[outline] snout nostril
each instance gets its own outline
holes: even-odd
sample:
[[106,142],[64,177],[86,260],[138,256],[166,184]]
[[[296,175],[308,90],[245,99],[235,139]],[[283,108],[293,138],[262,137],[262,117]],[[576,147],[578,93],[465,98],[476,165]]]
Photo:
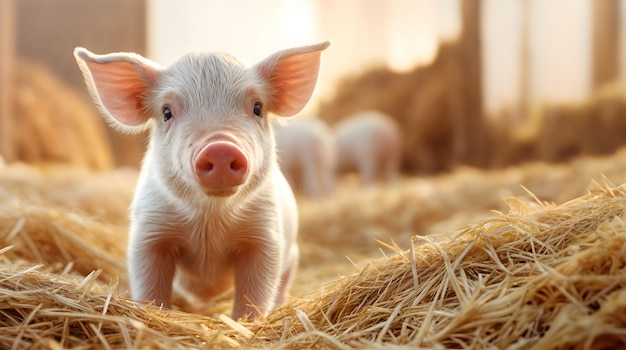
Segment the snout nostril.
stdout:
[[232,161],[230,165],[230,169],[235,172],[245,172],[246,166],[246,165],[245,161],[237,159],[237,160]]
[[206,161],[208,162],[200,162],[196,164],[197,171],[198,170],[204,172],[211,172],[214,168],[214,167],[213,163]]

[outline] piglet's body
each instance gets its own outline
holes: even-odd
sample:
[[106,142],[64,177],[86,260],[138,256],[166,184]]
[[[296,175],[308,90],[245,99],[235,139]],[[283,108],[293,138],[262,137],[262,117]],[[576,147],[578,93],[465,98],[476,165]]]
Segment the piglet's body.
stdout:
[[318,118],[306,117],[295,117],[289,119],[286,124],[278,126],[276,130],[276,138],[279,162],[282,171],[293,188],[300,190],[309,197],[318,198],[328,194],[332,191],[334,183],[335,157],[335,143],[333,135],[325,122]]
[[128,251],[128,269],[132,298],[170,306],[173,286],[197,308],[235,286],[233,317],[254,316],[266,313],[284,300],[298,263],[297,228],[297,207],[290,188],[278,167],[270,113],[280,116],[290,116],[299,112],[309,100],[317,78],[321,51],[329,44],[322,44],[279,51],[251,68],[224,54],[192,54],[185,56],[171,66],[164,68],[138,55],[126,53],[95,55],[82,48],[75,49],[75,56],[94,99],[109,122],[125,132],[151,128],[151,135],[131,209],[131,224]]

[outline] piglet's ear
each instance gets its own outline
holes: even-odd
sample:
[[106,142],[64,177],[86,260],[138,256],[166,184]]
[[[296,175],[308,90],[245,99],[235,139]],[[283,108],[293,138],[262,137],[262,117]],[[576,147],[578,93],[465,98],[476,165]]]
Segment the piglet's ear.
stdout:
[[141,131],[145,126],[150,116],[145,104],[146,99],[153,89],[162,70],[158,65],[138,55],[130,53],[118,53],[103,55],[96,55],[83,48],[75,48],[74,55],[81,70],[87,86],[94,100],[108,121],[121,130],[131,133]]
[[330,44],[330,42],[324,42],[315,45],[293,48],[277,52],[259,63],[256,67],[261,77],[267,82],[272,96],[269,107],[270,111],[279,116],[291,116],[296,114],[301,111],[309,100],[313,92],[317,80],[319,69],[321,51],[325,50]]

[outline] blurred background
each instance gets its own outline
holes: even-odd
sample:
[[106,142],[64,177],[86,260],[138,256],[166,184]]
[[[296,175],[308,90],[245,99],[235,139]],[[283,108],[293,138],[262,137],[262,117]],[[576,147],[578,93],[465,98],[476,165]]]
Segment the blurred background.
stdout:
[[374,109],[388,115],[398,124],[402,141],[400,169],[405,176],[447,172],[459,166],[494,168],[530,161],[562,162],[581,155],[610,154],[626,143],[626,103],[624,98],[626,43],[626,0],[343,0],[267,0],[190,0],[182,2],[171,0],[0,0],[0,153],[6,162],[68,162],[99,170],[121,167],[139,167],[147,135],[123,135],[107,128],[88,95],[71,51],[81,45],[95,52],[134,51],[166,66],[191,50],[225,51],[251,64],[280,49],[327,40],[333,43],[323,55],[317,90],[304,114],[317,117],[331,126],[357,112]]

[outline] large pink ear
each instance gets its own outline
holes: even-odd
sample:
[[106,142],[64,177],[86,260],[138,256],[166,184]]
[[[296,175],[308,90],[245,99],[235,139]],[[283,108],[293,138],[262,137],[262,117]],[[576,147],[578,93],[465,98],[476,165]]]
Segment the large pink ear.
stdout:
[[309,100],[313,92],[317,80],[319,69],[321,51],[325,50],[330,44],[330,42],[324,42],[315,45],[293,48],[277,52],[257,64],[256,68],[261,76],[269,85],[272,96],[269,107],[270,111],[279,116],[291,116],[296,114],[301,111]]
[[83,48],[75,48],[74,55],[81,70],[87,86],[95,102],[105,116],[113,125],[126,132],[137,132],[143,129],[150,117],[145,104],[146,98],[155,85],[159,75],[162,70],[158,65],[136,54],[128,53],[118,53],[103,55],[96,55]]

